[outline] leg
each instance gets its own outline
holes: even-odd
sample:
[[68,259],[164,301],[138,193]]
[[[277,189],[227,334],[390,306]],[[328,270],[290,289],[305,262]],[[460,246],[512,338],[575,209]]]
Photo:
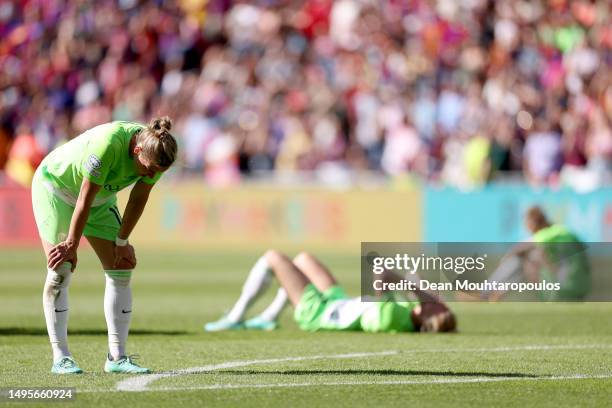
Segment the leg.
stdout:
[[[509,283],[521,281],[521,274],[524,273],[524,262],[522,257],[517,255],[503,257],[496,269],[488,279],[491,281]],[[506,292],[498,290],[499,291],[483,291],[479,294],[481,299],[487,299],[490,301],[500,301]]]
[[288,297],[287,292],[283,287],[279,288],[275,297],[271,304],[261,313],[259,317],[264,321],[272,322],[277,320],[279,316],[285,307],[287,303]]
[[274,299],[262,313],[243,322],[243,324],[246,329],[271,331],[278,327],[278,318],[287,304],[288,297],[285,289],[281,287],[277,291],[277,293]]
[[[53,353],[54,364],[66,357],[71,357],[67,340],[67,329],[69,313],[68,290],[72,275],[70,263],[66,262],[55,270],[48,269],[47,276],[43,292],[43,308],[48,332]],[[43,247],[47,256],[53,245],[43,240],[42,241]]]
[[[54,363],[51,372],[60,374],[81,373],[82,371],[71,357],[68,347],[67,338],[67,329],[69,313],[68,290],[72,275],[71,263],[64,263],[54,270],[48,269],[43,291],[43,309],[47,328],[52,349]],[[49,253],[54,245],[64,240],[67,235],[70,224],[73,208],[61,201],[46,189],[38,171],[33,180],[31,189],[32,195],[32,206],[38,230],[47,261]]]
[[268,250],[253,266],[244,284],[239,298],[232,308],[228,315],[217,321],[207,323],[204,327],[205,331],[217,331],[243,328],[242,320],[248,309],[258,297],[262,295],[269,286],[273,274],[276,276],[283,291],[279,291],[275,300],[271,306],[275,309],[273,314],[278,315],[284,306],[287,295],[294,305],[298,303],[306,286],[310,282],[285,255],[277,251]]
[[316,258],[312,255],[306,252],[301,252],[294,258],[293,263],[320,292],[324,292],[332,286],[337,285],[337,282],[328,269]]
[[[329,271],[313,256],[304,251],[294,258],[293,264],[301,272],[313,283],[318,290],[324,291],[337,283]],[[275,322],[286,305],[287,298],[287,292],[282,286],[273,301],[259,316],[246,322],[247,328],[251,325],[260,326],[264,322]],[[285,269],[291,267],[285,263],[288,260],[282,259],[283,254],[274,254],[272,253],[268,255],[273,258],[277,257],[281,257],[281,259],[277,259],[275,263],[279,269]]]
[[316,284],[308,275],[296,266],[286,255],[274,250],[269,250],[263,255],[272,269],[282,288],[284,288],[292,304],[296,306],[299,302],[306,286],[310,283]]
[[266,259],[262,256],[257,261],[251,269],[243,286],[240,296],[228,314],[218,322],[214,322],[206,325],[205,330],[210,331],[216,331],[220,329],[237,328],[241,328],[240,323],[243,319],[247,311],[253,304],[268,288],[271,282],[272,275],[270,267]]
[[525,256],[523,262],[523,273],[527,281],[535,283],[539,282],[541,280],[540,275],[540,270],[546,266],[546,263],[542,249],[534,249]]
[[[308,280],[285,255],[278,251],[272,250],[268,250],[257,262],[251,271],[243,287],[241,297],[228,316],[231,319],[241,318],[253,301],[267,289],[270,283],[271,274],[273,273],[278,280],[280,285],[285,291],[291,301],[294,305],[298,303],[304,288],[309,282]],[[237,314],[233,315],[236,310]]]
[[132,309],[132,294],[130,284],[132,271],[127,264],[121,264],[114,268],[114,244],[112,241],[90,236],[86,236],[89,242],[98,256],[105,271],[106,279],[106,286],[104,300],[104,311],[108,329],[109,351],[110,356],[115,360],[119,359],[126,356],[126,344],[128,335]]

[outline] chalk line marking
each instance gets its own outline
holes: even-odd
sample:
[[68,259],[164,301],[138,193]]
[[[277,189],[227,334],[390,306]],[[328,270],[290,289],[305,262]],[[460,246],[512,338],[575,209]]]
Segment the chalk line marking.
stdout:
[[588,376],[589,375],[579,375],[539,377],[479,377],[468,379],[464,378],[458,379],[418,380],[402,380],[392,381],[364,382],[356,381],[315,383],[317,382],[299,383],[281,383],[259,384],[216,384],[199,386],[181,387],[163,387],[147,390],[150,391],[172,392],[179,391],[206,390],[217,390],[247,388],[285,388],[298,387],[321,386],[343,386],[366,385],[421,385],[444,384],[479,383],[513,381],[536,381],[559,380],[600,379],[608,379],[612,378],[612,374]]
[[[164,390],[187,390],[192,388],[182,388],[170,389],[160,388],[149,390],[148,387],[151,383],[160,379],[190,374],[196,374],[231,368],[244,367],[259,364],[271,364],[284,362],[329,359],[345,359],[395,355],[399,354],[434,353],[475,352],[481,353],[494,352],[561,350],[590,349],[601,349],[612,348],[612,344],[588,344],[586,345],[537,345],[511,346],[488,348],[443,348],[400,351],[396,350],[377,352],[352,353],[332,355],[323,355],[290,357],[254,360],[232,361],[171,371],[162,373],[134,376],[121,381],[116,386],[116,391],[138,392]],[[514,377],[499,377],[497,378],[453,379],[429,381],[411,381],[364,383],[357,382],[353,383],[324,383],[330,385],[388,384],[422,384],[439,383],[484,382],[518,380]],[[269,384],[252,385],[238,385],[227,384],[197,387],[192,389],[250,388],[261,388],[269,386]],[[522,380],[539,379],[543,380],[554,379],[569,379],[598,378],[600,377],[572,376],[568,377],[532,377],[518,378]],[[319,385],[315,383],[302,383],[306,385],[292,384],[277,384],[273,386],[280,387]],[[83,390],[83,392],[99,392],[96,390]]]
[[[215,384],[198,386],[176,387],[163,387],[144,390],[148,392],[174,392],[183,391],[206,390],[243,389],[274,388],[308,387],[311,386],[344,386],[367,385],[426,385],[449,384],[476,383],[515,381],[538,381],[561,380],[602,379],[612,379],[612,374],[594,375],[587,375],[578,374],[574,375],[563,376],[519,377],[483,377],[452,379],[426,380],[408,380],[365,382],[356,381],[336,382],[326,382],[318,383],[314,382],[302,383],[279,383],[257,384]],[[95,393],[124,392],[117,389],[113,390],[103,389],[78,389],[78,393]]]
[[283,362],[328,359],[342,359],[395,355],[399,353],[398,351],[382,351],[384,352],[362,353],[354,353],[331,355],[322,355],[265,359],[227,362],[198,367],[177,370],[164,373],[143,375],[132,377],[122,381],[117,384],[117,390],[122,391],[147,391],[147,386],[152,382],[162,378],[172,377],[181,375],[201,373],[230,368],[243,367],[258,364],[270,364]]

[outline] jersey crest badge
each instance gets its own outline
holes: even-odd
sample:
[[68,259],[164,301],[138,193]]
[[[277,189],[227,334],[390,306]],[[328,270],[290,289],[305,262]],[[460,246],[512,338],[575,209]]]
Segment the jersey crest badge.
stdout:
[[85,163],[85,167],[88,172],[93,176],[98,178],[101,174],[99,170],[102,166],[102,162],[96,155],[92,154],[90,154]]

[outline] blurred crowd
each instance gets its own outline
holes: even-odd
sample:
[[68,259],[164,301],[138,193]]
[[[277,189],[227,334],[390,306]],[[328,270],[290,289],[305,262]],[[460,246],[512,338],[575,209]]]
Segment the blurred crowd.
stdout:
[[532,185],[570,185],[587,191],[606,183],[612,172],[612,82],[610,78],[612,31],[609,0],[319,0],[304,1],[280,0],[241,1],[221,0],[144,1],[134,0],[11,0],[0,2],[0,169],[27,180],[25,168],[34,166],[51,149],[94,125],[113,120],[148,121],[151,116],[171,115],[182,152],[180,173],[202,174],[211,185],[224,185],[271,172],[308,172],[324,179],[341,180],[363,170],[473,189],[505,174],[519,174]]

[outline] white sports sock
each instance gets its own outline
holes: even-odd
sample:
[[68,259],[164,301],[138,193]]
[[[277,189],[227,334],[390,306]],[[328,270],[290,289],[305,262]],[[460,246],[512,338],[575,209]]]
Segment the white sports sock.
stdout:
[[243,286],[241,294],[239,298],[227,316],[227,319],[232,322],[237,322],[242,321],[244,315],[247,310],[252,304],[268,287],[271,281],[272,272],[265,257],[262,256],[255,264],[252,268]]
[[104,299],[104,310],[108,331],[109,353],[114,360],[126,355],[126,345],[131,317],[132,311],[132,294],[130,284],[132,270],[106,270],[106,285]]
[[68,290],[72,274],[71,270],[72,264],[68,262],[64,262],[55,270],[48,270],[47,276],[43,292],[43,307],[47,329],[53,353],[53,358],[54,362],[58,362],[61,358],[71,356],[68,348],[67,337],[67,330],[69,313]]
[[275,297],[271,304],[260,314],[261,318],[268,321],[277,321],[278,317],[283,310],[287,303],[288,297],[286,292],[284,288],[279,288]]

